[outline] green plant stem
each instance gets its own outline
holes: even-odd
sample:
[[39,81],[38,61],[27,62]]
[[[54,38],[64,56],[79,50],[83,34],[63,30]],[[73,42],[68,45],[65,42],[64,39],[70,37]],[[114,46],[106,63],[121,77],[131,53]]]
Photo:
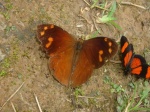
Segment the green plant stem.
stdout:
[[96,5],[93,7],[97,8],[108,11],[111,11],[105,8],[103,8],[99,6]]
[[130,104],[129,109],[130,111],[130,106],[133,104],[136,93],[137,89],[137,85],[136,83],[133,96],[130,103],[131,105]]
[[[137,104],[137,106],[136,104],[133,108],[129,109],[129,111],[136,110],[138,110],[142,108],[138,108],[142,102],[142,101],[148,94],[150,90],[149,89],[145,91],[147,92],[142,96]],[[135,92],[134,90],[134,95],[133,99],[135,96],[136,90]],[[136,88],[137,91],[137,85],[135,86]],[[148,108],[144,108],[142,109],[146,109]],[[134,99],[131,100],[134,101]],[[132,101],[132,103],[133,103],[133,102]],[[149,109],[150,109],[150,108],[149,107]]]

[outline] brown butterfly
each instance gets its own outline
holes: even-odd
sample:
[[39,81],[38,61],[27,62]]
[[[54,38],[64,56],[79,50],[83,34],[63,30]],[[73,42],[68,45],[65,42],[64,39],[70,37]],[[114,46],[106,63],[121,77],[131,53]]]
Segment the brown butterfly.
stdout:
[[42,24],[37,27],[37,30],[38,38],[42,45],[45,50],[49,56],[50,58],[49,62],[49,66],[50,70],[53,70],[54,72],[53,76],[63,85],[67,86],[76,87],[82,84],[87,81],[90,77],[92,73],[93,69],[99,68],[100,67],[104,64],[105,60],[115,55],[116,51],[117,53],[118,46],[115,41],[109,38],[105,37],[97,37],[87,40],[83,41],[80,41],[76,39],[71,35],[67,32],[61,28],[52,24]]

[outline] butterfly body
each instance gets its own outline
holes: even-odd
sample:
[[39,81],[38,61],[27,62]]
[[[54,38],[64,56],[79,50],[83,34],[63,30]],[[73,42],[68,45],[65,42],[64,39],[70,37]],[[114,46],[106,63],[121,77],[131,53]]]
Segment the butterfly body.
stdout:
[[126,37],[124,36],[122,36],[121,39],[121,47],[122,63],[124,68],[126,69],[124,70],[125,74],[128,74],[130,71],[130,73],[135,75],[139,77],[142,77],[148,79],[150,78],[150,67],[146,62],[145,58],[142,56],[134,53],[133,45],[129,43]]
[[85,41],[80,39],[80,40],[75,39],[74,37],[60,27],[50,24],[43,24],[38,26],[37,35],[38,33],[38,38],[46,52],[49,56],[50,57],[49,62],[49,66],[50,70],[54,71],[53,75],[55,79],[59,81],[62,85],[68,86],[75,87],[79,86],[85,82],[89,79],[92,73],[93,69],[101,67],[104,63],[105,59],[109,59],[111,57],[116,53],[118,48],[116,42],[113,40],[109,38],[105,37],[97,37],[92,39],[86,40]]

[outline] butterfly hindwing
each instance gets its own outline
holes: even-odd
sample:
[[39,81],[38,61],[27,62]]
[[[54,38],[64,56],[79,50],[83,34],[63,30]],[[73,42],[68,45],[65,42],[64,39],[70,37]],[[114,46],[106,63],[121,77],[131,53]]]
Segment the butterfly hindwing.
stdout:
[[150,68],[149,70],[150,66],[146,63],[146,61],[143,56],[139,55],[134,55],[134,59],[133,57],[132,62],[130,66],[131,70],[131,73],[137,75],[138,77],[149,78],[150,78]]

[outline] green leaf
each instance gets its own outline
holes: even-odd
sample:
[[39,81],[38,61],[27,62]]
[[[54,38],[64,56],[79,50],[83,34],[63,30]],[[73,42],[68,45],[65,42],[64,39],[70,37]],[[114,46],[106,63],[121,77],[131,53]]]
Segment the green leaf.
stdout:
[[92,8],[94,8],[98,2],[98,0],[91,0],[94,2],[91,7]]
[[110,9],[110,11],[108,13],[108,17],[112,17],[116,10],[116,1],[114,1],[111,6]]
[[108,22],[113,25],[115,27],[120,30],[122,30],[122,29],[118,24],[113,21]]
[[101,23],[107,23],[111,21],[116,20],[116,18],[112,17],[108,17],[108,15],[104,15],[102,18],[98,18],[98,22]]

